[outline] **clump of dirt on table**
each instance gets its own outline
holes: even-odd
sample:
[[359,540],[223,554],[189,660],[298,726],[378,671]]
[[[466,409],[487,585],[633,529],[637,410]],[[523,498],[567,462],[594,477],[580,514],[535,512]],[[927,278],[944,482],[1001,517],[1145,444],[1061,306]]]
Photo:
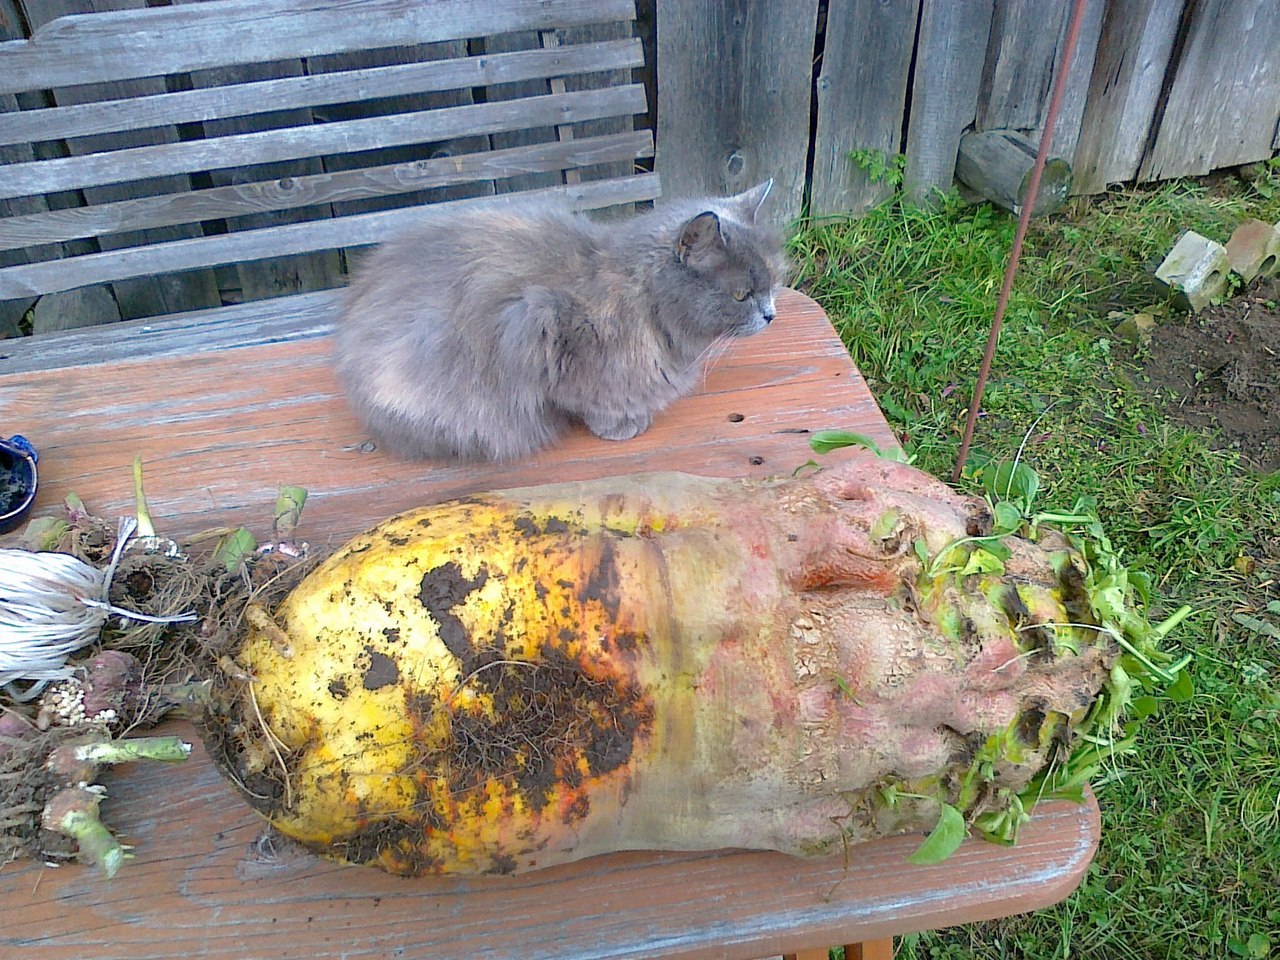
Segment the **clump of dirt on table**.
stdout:
[[1150,388],[1168,405],[1169,414],[1190,427],[1205,431],[1217,448],[1237,451],[1250,465],[1263,472],[1280,471],[1280,278],[1257,280],[1220,305],[1212,305],[1193,317],[1167,319],[1153,330],[1143,371]]

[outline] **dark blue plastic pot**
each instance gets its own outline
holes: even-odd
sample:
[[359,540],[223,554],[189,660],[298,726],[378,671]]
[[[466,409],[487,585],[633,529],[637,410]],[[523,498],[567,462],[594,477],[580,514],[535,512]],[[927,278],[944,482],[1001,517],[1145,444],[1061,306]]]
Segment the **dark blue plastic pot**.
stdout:
[[38,481],[36,451],[27,439],[18,434],[0,441],[0,533],[9,532],[22,524],[30,512],[36,496]]

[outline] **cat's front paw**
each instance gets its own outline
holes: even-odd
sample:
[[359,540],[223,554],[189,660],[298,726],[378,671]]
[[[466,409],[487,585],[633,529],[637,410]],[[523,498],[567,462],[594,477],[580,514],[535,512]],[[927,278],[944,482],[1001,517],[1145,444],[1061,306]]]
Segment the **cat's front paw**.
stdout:
[[629,440],[644,432],[650,426],[652,419],[649,414],[616,416],[593,414],[584,417],[584,421],[589,430],[599,438],[616,441]]

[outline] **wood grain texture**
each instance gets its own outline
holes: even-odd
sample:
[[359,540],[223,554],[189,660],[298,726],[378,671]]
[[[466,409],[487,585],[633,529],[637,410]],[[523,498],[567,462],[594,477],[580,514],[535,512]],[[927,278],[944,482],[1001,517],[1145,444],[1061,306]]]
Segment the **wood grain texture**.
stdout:
[[[97,316],[97,323],[169,313],[221,304],[217,285],[211,272],[198,272],[179,279],[157,276],[140,276],[111,283],[111,297],[101,299],[108,311]],[[65,144],[70,160],[107,155],[122,149],[146,150],[175,148],[180,137],[174,126],[156,126],[148,129],[71,138]],[[91,12],[91,16],[111,16],[114,10],[130,13],[145,9],[145,0],[22,0],[30,28],[37,29],[65,14]],[[147,179],[143,173],[126,178],[134,183],[81,184],[83,201],[88,204],[114,201],[145,194],[181,192],[191,188],[186,176],[159,176]],[[55,103],[74,104],[120,96],[134,96],[165,91],[165,79],[155,77],[89,86],[60,86],[51,90]],[[175,226],[104,238],[98,243],[101,249],[108,250],[201,236],[200,227]]]
[[977,114],[977,129],[1005,128],[1031,130],[1040,125],[1052,86],[1055,64],[1060,58],[1060,50],[1073,0],[995,0],[994,9]]
[[283,210],[365,198],[398,195],[474,181],[505,177],[532,170],[559,170],[605,164],[624,175],[632,168],[634,159],[652,156],[653,144],[651,132],[644,130],[610,136],[578,139],[565,143],[542,144],[505,151],[447,155],[430,159],[196,190],[188,192],[27,214],[0,219],[0,251],[34,247],[56,241],[155,226],[240,216],[271,210]]
[[[1038,146],[1056,77],[1065,56],[1065,46],[1074,0],[996,0],[978,113],[977,130],[1014,129],[1026,132]],[[1079,39],[1073,54],[1049,154],[1072,162],[1080,134],[1084,109],[1107,0],[1086,0]]]
[[960,136],[975,119],[981,78],[993,13],[993,0],[923,0],[908,130],[903,189],[917,203],[929,203],[935,191],[945,191],[951,188]]
[[763,211],[772,222],[784,223],[799,214],[804,193],[812,79],[811,55],[816,30],[817,0],[727,0],[717,3],[658,3],[657,12],[658,129],[656,170],[663,176],[666,197],[734,194],[772,176],[775,187]]
[[1075,190],[1080,193],[1103,192],[1109,183],[1131,180],[1137,173],[1147,143],[1157,103],[1169,63],[1183,6],[1182,0],[1112,0],[1107,4],[1096,54],[1074,162]]
[[[563,82],[568,91],[623,85],[637,79],[632,71],[643,66],[643,46],[639,37],[633,37],[634,23],[618,22],[587,25],[555,31],[557,43],[547,45],[550,51],[634,43],[638,58],[635,63],[620,63],[607,71],[591,73],[581,72],[559,74],[555,82]],[[629,134],[635,132],[636,122],[634,115],[585,122],[559,128],[558,132],[571,131],[571,137],[560,136],[561,140],[578,140],[601,136]],[[589,180],[624,176],[636,170],[635,158],[613,160],[577,174],[566,174],[567,182],[577,175]],[[646,109],[653,107],[646,88]]]
[[379,67],[276,78],[221,87],[182,91],[25,111],[19,114],[0,114],[0,144],[15,144],[176,123],[188,123],[334,103],[441,91],[557,75],[568,75],[629,68],[642,64],[641,44],[638,38],[506,54],[396,64]]
[[[47,960],[274,957],[313,960],[365,957],[663,958],[741,960],[861,941],[1044,907],[1067,895],[1083,876],[1100,836],[1097,805],[1045,804],[1037,810],[1013,849],[970,839],[941,867],[908,867],[918,835],[860,844],[843,856],[807,861],[770,853],[630,854],[605,856],[516,878],[408,880],[322,861],[264,833],[262,822],[234,794],[198,745],[190,762],[178,767],[130,766],[111,775],[104,815],[138,854],[110,884],[82,867],[12,864],[0,873],[0,949]],[[326,336],[193,355],[50,369],[0,376],[0,416],[32,439],[43,454],[38,514],[52,513],[71,489],[107,517],[131,509],[130,463],[136,454],[145,460],[152,513],[164,530],[182,535],[224,523],[266,528],[278,483],[302,483],[310,492],[302,533],[317,547],[332,546],[397,510],[483,489],[666,469],[727,476],[785,475],[810,458],[804,430],[840,425],[893,445],[894,438],[822,310],[807,297],[788,291],[779,300],[779,318],[765,333],[737,342],[712,369],[700,393],[674,405],[640,438],[615,445],[577,431],[558,448],[518,464],[486,466],[399,462],[372,450],[343,403],[328,363]]]
[[[229,287],[235,299],[253,300],[338,286],[343,276],[341,259],[336,249],[288,257],[233,263],[223,275],[222,294],[226,298]],[[298,59],[259,64],[255,63],[192,71],[187,75],[193,88],[220,88],[280,78],[303,79],[304,65]],[[313,121],[310,109],[294,108],[207,120],[198,125],[206,139],[258,131],[310,126]],[[210,170],[206,175],[215,187],[234,187],[242,183],[269,180],[279,182],[324,172],[319,157],[308,158],[239,168]],[[311,210],[277,209],[246,212],[234,219],[222,221],[219,226],[235,232],[309,220],[332,213],[322,205]],[[183,5],[204,0],[176,0]]]
[[[85,868],[14,864],[0,874],[0,899],[6,914],[0,947],[43,960],[243,960],[247,957],[300,960],[400,957],[438,960],[519,957],[529,960],[744,960],[986,919],[1041,908],[1064,898],[1082,880],[1098,838],[1097,806],[1057,802],[1040,806],[1013,849],[969,839],[943,867],[910,867],[904,863],[920,836],[873,841],[851,848],[848,868],[840,856],[807,862],[765,852],[639,853],[604,856],[518,878],[454,880],[393,878],[373,869],[328,864],[265,832],[262,823],[221,778],[198,745],[183,767],[138,766],[110,776],[104,812],[137,854],[110,885]],[[192,736],[191,728],[174,724],[164,730]]]
[[[417,141],[386,145],[358,152],[335,152],[319,158],[327,174],[339,174],[372,166],[425,162],[489,149],[487,134],[477,133],[469,136],[456,136],[442,142],[425,137]],[[472,105],[475,101],[471,87],[401,94],[391,99],[361,99],[314,108],[315,116],[326,124],[390,114],[429,111]],[[311,58],[307,62],[309,72],[320,73],[370,67],[385,67],[414,62],[456,62],[468,54],[468,41],[452,40],[390,49],[355,51]],[[333,214],[338,217],[394,207],[493,194],[492,184],[487,181],[479,183],[460,180],[449,186],[421,189],[337,201],[332,205]]]
[[146,358],[187,357],[232,347],[280,343],[326,335],[331,331],[339,290],[302,294],[190,312],[165,317],[118,323],[109,327],[77,331],[74,335],[52,335],[11,339],[0,343],[0,375]]
[[564,123],[644,112],[645,106],[643,86],[635,84],[623,87],[565,93],[504,102],[476,104],[314,125],[230,135],[208,140],[197,140],[131,148],[101,153],[8,165],[0,179],[0,199],[132,181],[142,178],[283,161],[322,155],[449,139],[498,130],[519,129],[527,123]]
[[634,0],[485,0],[484,4],[449,0],[209,0],[194,7],[161,7],[103,15],[66,17],[36,32],[30,40],[0,44],[0,93],[50,88],[61,85],[106,82],[199,69],[465,38],[524,29],[542,30],[596,22],[627,20],[634,18]]
[[[560,142],[555,125],[536,125],[532,123],[520,128],[495,131],[489,136],[491,148],[497,150],[533,144]],[[564,93],[564,85],[557,91],[548,80],[542,79],[488,86],[483,93],[487,101],[517,101],[549,94]],[[508,52],[543,48],[544,44],[539,31],[527,31],[484,38],[485,51]],[[548,172],[531,172],[493,184],[496,193],[506,193],[550,187],[565,181],[562,176]]]
[[1187,34],[1153,145],[1138,171],[1139,180],[1158,180],[1184,176],[1201,176],[1214,170],[1270,158],[1280,115],[1280,12],[1274,0],[1204,0],[1191,8]]
[[827,11],[826,43],[816,87],[818,103],[810,205],[813,214],[860,213],[890,196],[894,188],[887,182],[875,183],[848,158],[851,150],[878,150],[889,158],[901,152],[904,113],[920,0],[889,0],[879,3],[866,3],[855,0],[832,0]]
[[[1073,165],[1083,125],[1083,117],[1108,0],[1087,0],[1080,28],[1080,35],[1072,57],[1063,97],[1050,146],[1051,155],[1061,157]],[[1040,120],[1033,132],[1037,144],[1044,125],[1044,115],[1047,111],[1049,101],[1047,97]],[[1069,14],[1064,20],[1062,42],[1056,62],[1060,65],[1070,19]]]
[[[724,475],[788,473],[811,457],[804,434],[778,432],[840,427],[870,430],[878,442],[895,442],[820,308],[799,294],[787,293],[781,318],[764,334],[744,340],[712,368],[700,397],[682,402],[637,440],[616,445],[576,433],[561,449],[516,465],[405,464],[360,449],[367,439],[346,409],[328,365],[329,345],[324,326],[295,342],[4,375],[0,380],[0,419],[30,438],[41,452],[41,490],[36,509],[53,509],[72,487],[95,508],[111,516],[129,502],[128,466],[136,452],[145,458],[153,512],[175,531],[185,533],[226,522],[262,498],[269,510],[278,483],[300,483],[313,493],[307,509],[315,530],[343,538],[397,509],[477,489],[527,483],[553,469],[573,479],[697,463],[700,470]],[[326,295],[314,294],[313,307],[323,311]]]
[[[0,300],[52,292],[104,281],[205,268],[260,259],[372,244],[385,239],[389,234],[416,222],[422,215],[422,208],[402,208],[330,219],[303,222],[87,255],[78,258],[17,265],[0,270]],[[659,192],[656,175],[650,174],[552,189],[569,198],[575,209],[589,210],[654,198]],[[481,197],[449,203],[486,202],[489,198]]]

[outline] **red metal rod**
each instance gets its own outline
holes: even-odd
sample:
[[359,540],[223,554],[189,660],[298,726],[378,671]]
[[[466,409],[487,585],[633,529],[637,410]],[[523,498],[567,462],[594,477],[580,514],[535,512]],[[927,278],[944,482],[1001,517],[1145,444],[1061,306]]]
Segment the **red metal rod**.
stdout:
[[983,359],[977,378],[955,467],[952,474],[952,482],[959,480],[968,454],[985,386],[989,375],[1003,320],[1032,211],[1034,207],[1055,124],[1064,94],[1073,54],[1079,35],[1087,0],[1075,0],[1060,64],[1057,73],[1041,139],[1017,226]]

